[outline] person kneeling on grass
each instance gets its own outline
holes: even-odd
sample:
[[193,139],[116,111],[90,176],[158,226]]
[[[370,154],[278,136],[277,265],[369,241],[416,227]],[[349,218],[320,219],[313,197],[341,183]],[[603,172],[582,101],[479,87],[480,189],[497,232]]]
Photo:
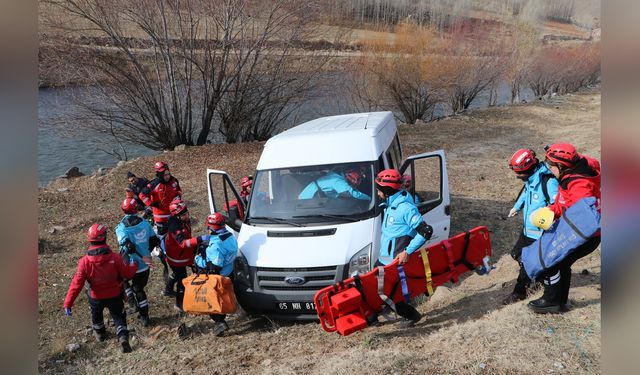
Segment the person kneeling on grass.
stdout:
[[[199,252],[195,258],[195,265],[198,273],[210,273],[232,278],[233,274],[233,263],[237,255],[238,247],[235,237],[225,228],[225,218],[219,213],[215,213],[207,216],[206,225],[210,236],[201,236],[204,241],[208,241],[208,245],[199,247]],[[214,335],[221,336],[229,328],[225,320],[226,314],[211,314],[211,318],[215,323],[213,330]]]
[[116,335],[124,353],[132,352],[128,339],[128,332],[121,285],[121,280],[134,278],[138,266],[134,259],[127,265],[119,254],[113,253],[106,243],[106,227],[101,224],[93,224],[88,231],[88,239],[91,244],[85,256],[80,259],[76,273],[72,280],[63,305],[65,316],[71,316],[74,302],[87,281],[90,287],[88,297],[91,310],[92,326],[95,335],[98,341],[104,341],[106,337],[106,331],[103,318],[103,308],[108,308],[116,328]]

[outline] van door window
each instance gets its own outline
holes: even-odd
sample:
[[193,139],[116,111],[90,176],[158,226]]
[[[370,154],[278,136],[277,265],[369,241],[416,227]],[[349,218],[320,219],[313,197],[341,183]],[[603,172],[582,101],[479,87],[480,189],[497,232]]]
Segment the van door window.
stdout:
[[434,229],[434,234],[429,243],[434,243],[448,237],[450,226],[450,200],[448,182],[448,175],[446,169],[446,162],[443,150],[434,151],[434,152],[411,156],[405,161],[400,169],[401,174],[405,175],[405,180],[411,180],[406,189],[413,195],[417,207],[426,222],[430,224]]
[[225,217],[228,226],[237,231],[245,217],[245,207],[244,203],[227,174],[221,171],[211,171],[208,173],[209,181],[209,194],[213,211],[221,213]]

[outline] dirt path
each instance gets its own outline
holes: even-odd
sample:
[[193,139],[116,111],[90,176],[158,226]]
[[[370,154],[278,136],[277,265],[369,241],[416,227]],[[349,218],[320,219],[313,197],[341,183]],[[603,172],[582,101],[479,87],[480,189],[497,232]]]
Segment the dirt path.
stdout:
[[[520,186],[507,167],[508,158],[519,147],[531,147],[541,153],[544,145],[561,140],[575,143],[581,152],[600,158],[600,91],[590,91],[526,105],[486,109],[432,123],[400,127],[405,155],[442,148],[446,151],[452,199],[452,234],[481,224],[490,227],[497,269],[488,276],[472,275],[455,286],[439,288],[430,301],[422,301],[417,308],[427,317],[416,328],[401,330],[393,323],[367,329],[345,338],[323,332],[317,323],[284,323],[238,315],[228,320],[232,328],[228,337],[220,339],[210,335],[211,321],[200,317],[179,317],[170,309],[171,301],[160,296],[160,271],[154,270],[149,291],[154,328],[144,329],[132,319],[134,353],[127,355],[120,354],[113,339],[98,344],[92,339],[86,298],[82,295],[76,303],[73,320],[62,317],[61,304],[78,259],[84,251],[84,230],[92,221],[104,221],[112,228],[119,218],[119,206],[127,169],[151,175],[152,159],[146,158],[134,161],[102,178],[83,178],[70,182],[60,181],[40,190],[39,265],[39,370],[44,373],[74,372],[89,373],[125,372],[148,373],[312,373],[501,373],[600,373],[600,250],[576,263],[570,297],[574,309],[560,316],[536,316],[528,311],[524,302],[505,307],[498,303],[513,287],[517,271],[516,263],[507,255],[518,234],[520,218],[507,220],[506,215]],[[252,172],[261,151],[262,143],[238,145],[217,145],[164,154],[179,179],[194,213],[200,223],[207,211],[204,168],[227,169],[234,178]],[[80,350],[68,354],[64,346],[75,341],[81,345]],[[184,322],[188,337],[180,339],[175,329]],[[65,227],[53,234],[49,232],[53,226]]]

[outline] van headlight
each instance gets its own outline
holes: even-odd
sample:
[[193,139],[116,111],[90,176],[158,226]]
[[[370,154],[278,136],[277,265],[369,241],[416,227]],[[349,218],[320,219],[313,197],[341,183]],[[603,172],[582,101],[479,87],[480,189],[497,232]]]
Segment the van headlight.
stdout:
[[248,288],[251,288],[250,271],[248,263],[244,255],[239,251],[234,263],[234,276],[236,281],[244,285]]
[[353,277],[357,274],[362,274],[367,272],[370,270],[371,262],[371,252],[372,244],[370,243],[360,250],[353,256],[349,262],[349,269],[348,273],[349,277]]

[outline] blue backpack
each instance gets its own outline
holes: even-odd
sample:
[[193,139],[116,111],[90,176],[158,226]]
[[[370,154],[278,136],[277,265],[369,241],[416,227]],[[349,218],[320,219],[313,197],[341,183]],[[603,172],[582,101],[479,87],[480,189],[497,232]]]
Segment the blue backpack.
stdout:
[[560,218],[548,230],[544,231],[542,235],[537,241],[523,249],[521,260],[529,278],[534,279],[547,269],[559,263],[577,248],[597,233],[600,228],[601,216],[596,207],[596,197],[587,197],[578,201],[566,210]]

